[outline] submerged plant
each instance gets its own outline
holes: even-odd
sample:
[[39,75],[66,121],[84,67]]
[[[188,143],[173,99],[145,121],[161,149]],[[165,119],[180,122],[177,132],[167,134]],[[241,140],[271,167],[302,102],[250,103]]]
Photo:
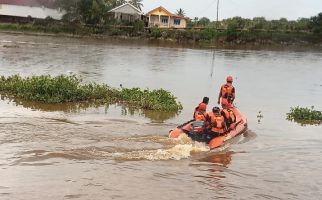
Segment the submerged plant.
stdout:
[[0,93],[3,95],[9,95],[18,98],[30,101],[34,101],[46,103],[82,102],[90,101],[94,101],[102,103],[112,103],[119,102],[140,108],[153,110],[166,111],[178,111],[182,109],[182,106],[170,92],[162,89],[149,91],[148,89],[143,90],[136,88],[129,89],[125,88],[117,89],[110,87],[105,84],[101,84],[91,83],[85,84],[77,77],[75,75],[71,76],[62,75],[54,77],[48,75],[28,77],[24,78],[18,75],[14,75],[7,77],[1,76],[0,81]]
[[287,119],[289,120],[293,120],[302,124],[321,124],[322,122],[322,112],[320,111],[314,110],[314,106],[311,106],[311,108],[303,108],[298,106],[296,107],[291,107],[290,111],[291,112],[287,113]]

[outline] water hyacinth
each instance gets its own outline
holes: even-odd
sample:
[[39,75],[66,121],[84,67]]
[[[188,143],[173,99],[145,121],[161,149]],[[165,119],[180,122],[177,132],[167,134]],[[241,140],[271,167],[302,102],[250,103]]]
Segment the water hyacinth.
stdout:
[[313,106],[310,108],[303,108],[298,106],[296,107],[291,107],[290,112],[291,113],[287,113],[287,119],[289,120],[293,120],[302,124],[321,124],[322,120],[322,112],[320,111],[314,110],[314,106]]
[[183,109],[181,104],[176,102],[176,98],[169,92],[165,90],[161,89],[155,90],[149,91],[151,90],[143,90],[143,91],[138,88],[126,89],[128,88],[122,88],[120,91],[120,99],[125,102],[130,104],[139,106],[140,107],[145,109],[160,110],[164,110],[168,111],[175,110],[179,110]]
[[99,84],[93,83],[83,84],[81,80],[77,77],[75,75],[71,76],[62,75],[54,77],[48,75],[25,77],[21,77],[19,74],[7,77],[1,76],[0,81],[0,93],[3,95],[8,95],[30,101],[36,101],[46,103],[82,102],[89,101],[99,101],[103,103],[114,103],[119,102],[140,108],[161,111],[178,111],[182,109],[182,106],[171,93],[165,90],[161,89],[151,91],[147,89],[143,90],[136,88],[129,89],[125,88],[118,89],[110,87],[105,84]]

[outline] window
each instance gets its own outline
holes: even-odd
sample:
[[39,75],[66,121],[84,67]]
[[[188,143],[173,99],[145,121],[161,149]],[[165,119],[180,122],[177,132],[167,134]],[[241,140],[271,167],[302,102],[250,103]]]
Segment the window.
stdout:
[[168,24],[168,17],[162,17],[161,20],[162,23],[164,24]]
[[180,25],[181,20],[179,19],[174,19],[174,25]]

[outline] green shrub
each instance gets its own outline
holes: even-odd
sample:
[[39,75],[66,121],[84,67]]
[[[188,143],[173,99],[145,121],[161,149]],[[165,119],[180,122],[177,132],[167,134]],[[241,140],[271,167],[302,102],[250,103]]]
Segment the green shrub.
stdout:
[[181,104],[176,102],[176,98],[169,92],[165,90],[162,89],[149,91],[150,90],[143,90],[143,91],[138,88],[126,89],[128,88],[122,88],[120,92],[120,99],[128,103],[133,104],[145,109],[158,110],[170,111],[175,110],[179,110],[183,109]]
[[313,105],[311,108],[303,108],[298,106],[294,108],[292,106],[289,113],[287,113],[287,118],[288,120],[292,120],[305,124],[320,124],[322,121],[322,112],[320,111],[314,110],[314,109]]
[[143,32],[144,31],[144,27],[145,25],[143,21],[139,20],[137,22],[136,20],[133,24],[133,31],[136,32]]
[[213,28],[207,28],[205,29],[200,31],[200,39],[205,40],[211,40],[215,38],[216,34],[216,30]]
[[151,36],[155,38],[158,38],[162,36],[162,32],[161,31],[158,27],[155,26],[151,28]]
[[116,89],[110,87],[105,84],[99,84],[93,83],[83,84],[81,80],[75,76],[68,76],[62,75],[55,77],[51,77],[50,75],[36,76],[28,77],[24,78],[18,75],[14,75],[8,77],[0,76],[0,93],[6,95],[11,95],[15,97],[30,101],[35,101],[47,103],[79,102],[94,101],[98,101],[104,103],[114,103],[119,102],[140,108],[153,110],[166,111],[178,111],[182,109],[182,105],[176,101],[176,98],[169,92],[163,89],[155,90],[142,90],[138,88],[127,89],[127,88]]

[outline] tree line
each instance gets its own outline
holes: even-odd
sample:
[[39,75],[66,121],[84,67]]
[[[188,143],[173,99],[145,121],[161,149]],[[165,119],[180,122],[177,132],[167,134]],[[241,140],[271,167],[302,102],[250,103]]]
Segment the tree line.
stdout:
[[66,13],[63,17],[63,21],[78,23],[83,24],[102,25],[107,24],[111,21],[108,19],[107,12],[110,10],[127,2],[131,4],[141,10],[143,5],[141,0],[128,0],[130,1],[122,0],[67,0],[69,1],[63,0],[58,0],[54,3],[56,3],[56,7],[66,11]]
[[317,15],[310,18],[301,18],[297,20],[287,20],[286,18],[282,18],[278,20],[268,20],[263,17],[257,17],[250,19],[239,17],[235,17],[222,20],[217,23],[216,21],[212,21],[205,17],[199,18],[189,19],[188,23],[188,27],[215,27],[221,29],[225,29],[248,30],[253,30],[276,31],[306,31],[318,33],[322,33],[322,12]]
[[[198,18],[196,17],[192,19],[188,18],[188,22],[187,24],[188,28],[214,28],[234,30],[249,30],[278,31],[300,31],[307,32],[322,33],[322,12],[317,15],[310,18],[301,18],[297,20],[287,20],[285,17],[278,20],[268,20],[263,17],[257,17],[250,19],[239,17],[228,18],[218,22],[212,21],[206,17]],[[75,22],[79,24],[101,26],[113,23],[112,19],[108,18],[107,13],[110,10],[127,2],[126,0],[56,0],[57,7],[67,11],[62,20],[69,22]],[[142,0],[129,0],[128,2],[141,10],[143,5]],[[176,11],[176,15],[185,16],[185,11],[181,8]]]

